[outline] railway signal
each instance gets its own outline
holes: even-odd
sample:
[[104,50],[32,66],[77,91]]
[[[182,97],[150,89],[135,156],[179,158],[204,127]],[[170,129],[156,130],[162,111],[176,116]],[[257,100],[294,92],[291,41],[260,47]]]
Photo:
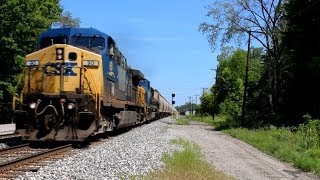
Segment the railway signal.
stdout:
[[176,103],[175,102],[173,99],[175,97],[175,93],[172,93],[172,105]]

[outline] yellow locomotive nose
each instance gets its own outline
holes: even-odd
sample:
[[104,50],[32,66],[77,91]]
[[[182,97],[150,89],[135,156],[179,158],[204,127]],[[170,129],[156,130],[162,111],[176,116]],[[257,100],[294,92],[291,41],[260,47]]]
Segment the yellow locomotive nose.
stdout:
[[[89,82],[87,81],[93,81],[85,74],[86,68],[90,70],[91,76],[97,77],[102,73],[101,68],[98,67],[101,65],[101,55],[96,54],[70,45],[62,44],[57,44],[40,50],[31,54],[27,55],[26,60],[26,71],[25,82],[27,82],[24,87],[26,91],[24,92],[33,93],[37,92],[48,93],[60,93],[64,92],[73,93],[83,93],[90,88],[93,91],[94,87],[89,87],[88,88],[88,84],[91,83],[91,86],[93,85],[93,82]],[[94,83],[97,85],[101,87],[101,84]],[[90,92],[91,93],[96,94],[97,92]],[[100,88],[95,87],[97,90]]]
[[[26,118],[20,118],[18,130],[22,134],[26,134],[29,139],[37,140],[38,139],[55,139],[64,140],[68,139],[77,140],[82,140],[90,135],[96,128],[96,122],[94,121],[98,115],[96,110],[100,108],[99,101],[102,87],[104,82],[102,69],[102,58],[100,54],[73,46],[66,44],[55,44],[39,50],[26,56],[25,63],[25,82],[23,90],[23,94],[21,102],[25,103],[24,109],[16,115],[16,119],[19,119],[19,116],[26,116],[30,118],[34,118],[32,122]],[[39,123],[32,132],[27,133],[27,129],[24,125],[30,123]],[[68,126],[68,128],[59,128],[64,126]],[[72,132],[69,128],[73,129],[73,135]],[[26,123],[23,121],[30,121]]]

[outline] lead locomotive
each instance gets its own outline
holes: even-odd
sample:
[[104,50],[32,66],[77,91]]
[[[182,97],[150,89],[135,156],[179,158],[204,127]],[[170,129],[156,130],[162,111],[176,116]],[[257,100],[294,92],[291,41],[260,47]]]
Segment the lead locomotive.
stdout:
[[82,141],[92,135],[138,124],[155,119],[171,115],[176,110],[163,98],[159,92],[151,87],[149,82],[139,70],[129,68],[126,58],[121,53],[112,37],[92,28],[63,28],[59,29],[50,29],[39,36],[37,48],[38,50],[26,56],[24,74],[24,86],[19,99],[20,103],[14,112],[14,116],[17,127],[17,132],[21,134],[23,138],[32,141],[43,141],[47,140],[62,141]]

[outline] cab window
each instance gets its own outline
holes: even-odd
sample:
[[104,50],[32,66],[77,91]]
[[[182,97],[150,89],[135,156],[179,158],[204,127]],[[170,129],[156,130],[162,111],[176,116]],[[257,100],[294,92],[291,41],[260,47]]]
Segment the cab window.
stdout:
[[108,54],[116,63],[116,64],[125,69],[126,69],[126,60],[125,58],[120,51],[112,39],[110,39],[112,38],[108,39],[108,45],[109,49],[108,50]]
[[100,37],[94,37],[96,36],[91,37],[75,36],[73,36],[72,39],[72,45],[76,46],[76,47],[88,49],[90,51],[98,52],[99,53],[103,50],[105,46],[105,42],[104,38]]
[[67,36],[60,36],[56,37],[45,37],[41,38],[39,44],[39,48],[42,49],[50,46],[54,44],[65,44],[69,41],[68,40]]

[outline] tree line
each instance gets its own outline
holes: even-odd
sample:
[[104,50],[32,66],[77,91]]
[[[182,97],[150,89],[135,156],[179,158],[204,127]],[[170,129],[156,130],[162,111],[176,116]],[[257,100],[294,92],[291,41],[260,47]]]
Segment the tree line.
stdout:
[[[8,114],[11,108],[12,97],[16,91],[16,86],[19,80],[19,76],[22,72],[24,67],[23,60],[26,54],[32,53],[35,49],[38,35],[43,31],[49,28],[58,27],[80,27],[80,18],[73,18],[69,11],[64,11],[63,8],[58,0],[1,0],[0,3],[0,60],[1,63],[0,68],[0,114]],[[7,121],[3,119],[9,116],[2,116],[1,121]]]
[[[211,87],[209,92],[204,94],[201,98],[201,109],[213,116],[218,115],[225,115],[230,126],[245,126],[250,127],[271,124],[279,126],[287,126],[297,125],[311,118],[320,118],[320,88],[317,84],[320,79],[320,34],[320,1],[316,0],[305,1],[293,0],[217,0],[207,7],[207,16],[209,20],[200,24],[199,28],[206,36],[213,50],[221,46],[221,52],[217,59],[216,77],[215,84]],[[248,41],[248,36],[259,46],[250,48],[250,51],[234,48],[227,45],[238,43],[242,44]],[[245,111],[244,121],[241,125],[241,117],[244,107]],[[249,56],[248,75],[246,75],[246,62]],[[246,76],[248,80],[246,86],[245,82]]]

